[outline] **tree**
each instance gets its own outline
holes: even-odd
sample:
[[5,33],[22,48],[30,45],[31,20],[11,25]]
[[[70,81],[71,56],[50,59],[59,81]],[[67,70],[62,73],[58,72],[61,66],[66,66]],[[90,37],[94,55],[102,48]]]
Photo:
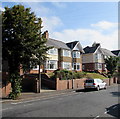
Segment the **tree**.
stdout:
[[41,32],[42,25],[41,27],[42,22],[41,18],[37,18],[35,14],[33,14],[35,13],[30,11],[30,8],[25,8],[24,6],[20,5],[16,5],[11,8],[5,7],[5,11],[2,14],[2,42],[3,60],[8,60],[9,76],[9,81],[11,82],[12,90],[11,94],[10,96],[14,99],[16,99],[19,95],[21,91],[20,80],[19,68],[21,63],[22,65],[23,70],[24,72],[28,70],[29,70],[38,64],[42,63],[46,58],[46,51],[50,49],[50,48],[45,45],[47,39],[45,39]]
[[117,57],[113,57],[111,56],[105,59],[105,61],[106,67],[108,71],[108,75],[110,79],[111,78],[115,72],[118,66],[118,64],[119,58]]

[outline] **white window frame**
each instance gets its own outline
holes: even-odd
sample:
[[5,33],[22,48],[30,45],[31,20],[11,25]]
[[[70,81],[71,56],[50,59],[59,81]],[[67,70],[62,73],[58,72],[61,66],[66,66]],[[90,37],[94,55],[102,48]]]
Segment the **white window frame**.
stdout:
[[73,51],[72,56],[73,54],[73,58],[80,58],[80,52],[78,51]]
[[95,69],[98,70],[102,70],[102,63],[95,63]]
[[[47,60],[46,63],[46,70],[56,70],[58,68],[58,64],[56,60]],[[52,69],[50,65],[54,65]]]
[[[79,70],[80,70],[80,63],[73,63],[73,69],[78,71]],[[77,68],[74,67],[75,65],[76,67]],[[79,65],[79,68],[78,67]]]
[[56,48],[51,48],[53,49],[49,49],[47,53],[51,55],[58,55],[58,49]]
[[71,63],[69,62],[62,62],[62,65],[63,69],[71,70]]
[[98,60],[102,59],[102,55],[100,53],[98,54],[97,55],[97,59],[100,59]]
[[67,50],[64,49],[62,55],[63,56],[67,57],[71,57],[71,51]]

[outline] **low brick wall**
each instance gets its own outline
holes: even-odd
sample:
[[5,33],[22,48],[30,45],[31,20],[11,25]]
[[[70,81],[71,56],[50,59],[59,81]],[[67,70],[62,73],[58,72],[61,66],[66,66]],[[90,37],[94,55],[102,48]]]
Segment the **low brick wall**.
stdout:
[[75,88],[74,89],[80,88],[84,88],[84,82],[86,79],[87,78],[80,79],[66,80],[59,80],[59,78],[57,78],[56,81],[56,90],[62,90]]
[[0,97],[1,98],[8,97],[9,93],[10,95],[11,89],[11,83],[9,83],[5,86],[6,85],[2,85],[2,88],[0,88],[0,94],[1,92]]
[[[84,88],[84,80],[85,82],[86,78],[79,79],[67,80],[59,80],[59,78],[57,78],[56,81],[56,90],[63,90],[75,88],[74,89],[80,88]],[[102,80],[106,82],[108,86],[111,85],[113,85],[115,82],[117,85],[117,78],[111,78],[110,80],[108,79],[104,79]]]

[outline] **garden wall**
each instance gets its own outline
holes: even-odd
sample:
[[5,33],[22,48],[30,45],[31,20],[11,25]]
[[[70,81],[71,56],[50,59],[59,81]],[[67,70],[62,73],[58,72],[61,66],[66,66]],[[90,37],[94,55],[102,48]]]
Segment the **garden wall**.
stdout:
[[[63,90],[75,88],[74,89],[80,88],[84,88],[84,80],[85,82],[86,78],[79,79],[67,80],[59,80],[59,78],[57,78],[56,81],[56,90]],[[104,79],[102,80],[106,82],[108,86],[111,85],[113,85],[115,82],[117,85],[117,78],[111,78],[110,80],[108,79]]]

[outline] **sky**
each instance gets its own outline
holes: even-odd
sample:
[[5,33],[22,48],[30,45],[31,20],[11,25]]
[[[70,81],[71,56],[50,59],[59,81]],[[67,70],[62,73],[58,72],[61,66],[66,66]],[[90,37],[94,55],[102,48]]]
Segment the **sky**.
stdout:
[[42,18],[43,22],[43,27],[42,31],[48,30],[49,34],[49,37],[58,40],[65,42],[77,41],[81,41],[80,42],[83,48],[87,46],[92,46],[93,42],[100,43],[101,43],[101,47],[111,50],[117,50],[118,48],[118,2],[15,2],[13,1],[15,0],[10,0],[14,2],[3,2],[2,1],[2,5],[0,8],[3,12],[5,6],[10,7],[20,4],[24,5],[26,7],[30,7],[32,12],[33,12],[37,15],[35,16]]

